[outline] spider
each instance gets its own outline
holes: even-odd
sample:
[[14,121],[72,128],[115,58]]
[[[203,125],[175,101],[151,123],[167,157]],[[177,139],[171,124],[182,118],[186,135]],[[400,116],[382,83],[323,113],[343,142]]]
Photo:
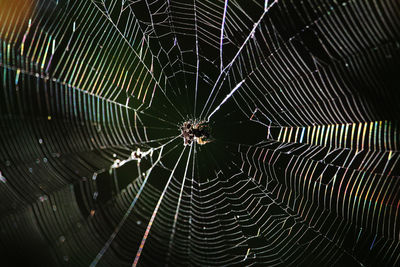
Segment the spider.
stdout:
[[201,121],[197,122],[187,121],[181,127],[181,136],[183,137],[184,141],[184,145],[190,145],[194,142],[196,142],[201,145],[207,144],[207,143],[211,142],[209,131],[210,130],[208,125],[205,121]]

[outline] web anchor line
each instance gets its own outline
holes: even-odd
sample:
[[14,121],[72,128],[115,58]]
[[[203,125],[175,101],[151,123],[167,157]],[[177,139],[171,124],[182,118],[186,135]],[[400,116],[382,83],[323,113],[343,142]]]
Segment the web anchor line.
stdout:
[[[214,93],[215,89],[217,86],[219,84],[218,92],[223,82],[223,81],[228,74],[230,70],[231,67],[238,57],[243,49],[250,39],[251,39],[262,20],[269,10],[271,8],[279,1],[275,0],[274,2],[270,4],[267,8],[265,8],[258,21],[254,24],[252,29],[242,44],[233,58],[226,67],[222,69],[216,81],[204,106],[200,115],[200,117],[202,116],[208,104],[211,99],[211,97]],[[206,113],[210,110],[216,98],[216,96],[214,96],[214,98],[211,103]],[[220,84],[219,83],[221,79],[223,75],[225,77],[224,78]]]
[[186,147],[184,147],[172,171],[161,195],[154,210],[146,229],[145,233],[143,237],[140,245],[137,252],[136,256],[132,265],[132,267],[136,267],[137,265],[143,249],[152,226],[159,209],[159,208],[168,188],[171,181],[174,173],[176,169],[179,164],[182,157],[186,149]]
[[237,84],[234,88],[222,101],[207,118],[207,122],[209,122],[211,117],[216,113],[225,102],[229,100],[229,99],[242,85],[245,81],[246,80],[243,80]]

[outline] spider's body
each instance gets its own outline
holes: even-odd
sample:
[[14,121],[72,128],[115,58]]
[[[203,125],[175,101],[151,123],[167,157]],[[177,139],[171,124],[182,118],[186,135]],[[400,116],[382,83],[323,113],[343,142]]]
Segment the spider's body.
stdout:
[[197,144],[203,145],[208,143],[211,142],[210,137],[209,130],[210,130],[208,125],[205,121],[201,121],[197,122],[187,121],[181,127],[181,136],[183,137],[184,141],[184,145],[190,145],[194,142],[192,141],[199,143]]

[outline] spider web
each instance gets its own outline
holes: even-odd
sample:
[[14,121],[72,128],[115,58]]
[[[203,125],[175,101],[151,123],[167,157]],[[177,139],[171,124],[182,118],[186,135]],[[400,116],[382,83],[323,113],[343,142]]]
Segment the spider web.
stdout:
[[[0,164],[0,241],[2,254],[13,263],[36,262],[42,266],[156,266],[160,264],[174,266],[336,266],[397,266],[400,261],[399,210],[400,204],[399,101],[400,23],[400,1],[337,1],[319,0],[307,1],[169,0],[73,1],[18,0],[0,2],[1,137]],[[211,126],[213,141],[205,145],[184,146],[179,127],[187,120],[207,121]]]

